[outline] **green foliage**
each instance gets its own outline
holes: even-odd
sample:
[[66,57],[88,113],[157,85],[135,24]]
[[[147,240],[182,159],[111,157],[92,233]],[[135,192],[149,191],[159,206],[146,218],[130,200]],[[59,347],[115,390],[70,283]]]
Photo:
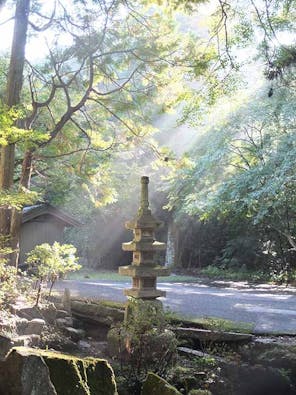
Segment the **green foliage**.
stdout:
[[23,129],[16,126],[17,123],[20,123],[21,119],[25,117],[25,113],[23,109],[19,109],[14,107],[9,108],[9,107],[1,103],[0,104],[0,146],[5,146],[9,144],[22,144],[27,147],[33,147],[37,143],[41,143],[47,141],[49,137],[49,135],[45,133],[29,129]]
[[32,251],[28,253],[26,261],[29,265],[33,265],[36,269],[36,273],[39,278],[46,278],[57,277],[61,275],[64,275],[70,271],[79,270],[81,266],[77,263],[78,258],[75,256],[76,250],[74,246],[67,244],[61,244],[55,241],[54,244],[50,245],[46,243],[36,246]]
[[[221,369],[217,364],[214,358],[206,356],[187,360],[189,359],[183,359],[180,357],[177,365],[171,369],[168,375],[167,380],[175,386],[182,393],[190,395],[198,394],[203,395],[207,395],[212,393],[205,389],[209,387],[209,383],[215,383],[219,378],[219,373]],[[195,388],[199,388],[198,390]]]
[[208,277],[212,279],[220,279],[237,281],[241,281],[264,282],[274,280],[276,276],[267,271],[263,269],[259,270],[248,270],[246,265],[242,265],[242,267],[233,268],[229,268],[218,265],[210,265],[200,270],[200,274]]
[[[140,2],[136,6],[130,3],[114,2],[107,9],[92,1],[76,2],[70,0],[66,10],[62,4],[57,4],[55,17],[44,36],[48,36],[48,52],[44,45],[42,57],[30,59],[25,68],[23,83],[21,110],[9,118],[9,134],[15,122],[20,120],[27,127],[21,130],[11,139],[3,135],[4,143],[15,142],[17,159],[15,173],[18,177],[22,171],[21,164],[27,149],[33,152],[32,176],[35,180],[31,187],[44,195],[45,199],[56,205],[72,204],[77,196],[85,201],[88,216],[93,208],[112,204],[118,199],[119,177],[115,167],[125,166],[128,173],[132,159],[142,164],[147,155],[152,159],[165,156],[152,137],[156,130],[152,123],[153,119],[182,100],[185,88],[184,75],[189,78],[207,73],[207,69],[215,59],[216,53],[213,45],[207,47],[195,33],[184,31],[177,23],[175,14],[161,4],[145,5]],[[47,15],[48,9],[42,3],[32,2],[30,16],[36,25],[43,25],[41,14]],[[3,108],[3,113],[6,117],[9,111]],[[32,37],[28,35],[28,49]]]
[[[42,15],[49,15],[49,8],[43,3],[31,1],[29,31],[25,50],[30,48],[30,41],[46,38],[47,45],[40,44],[41,52],[39,57],[31,57],[29,52],[23,75],[23,84],[20,107],[12,109],[1,106],[0,129],[1,145],[16,143],[15,180],[19,180],[22,173],[30,168],[35,181],[30,186],[55,205],[72,204],[77,196],[85,201],[87,215],[91,216],[91,209],[114,203],[118,198],[117,188],[120,178],[111,168],[131,160],[133,155],[141,162],[147,153],[151,156],[163,156],[151,136],[157,129],[151,124],[154,118],[180,100],[184,89],[184,76],[204,74],[216,55],[212,45],[209,49],[196,34],[185,32],[178,24],[173,13],[161,4],[152,4],[114,2],[105,7],[91,0],[80,2],[70,1],[66,9],[61,2],[56,5],[55,16],[43,34],[29,32],[32,26],[42,26],[44,21]],[[22,161],[29,150],[33,162],[25,168]],[[4,76],[7,72],[7,58],[2,56],[0,66]],[[6,92],[6,78],[0,78],[0,92]]]
[[55,280],[71,271],[79,270],[82,267],[77,263],[78,259],[75,255],[76,253],[76,249],[73,245],[67,244],[62,244],[55,242],[51,245],[45,243],[38,245],[30,252],[27,255],[26,263],[30,266],[39,282],[36,304],[38,304],[41,290],[41,284],[45,281],[51,281],[50,293]]
[[7,237],[0,235],[0,252],[1,256],[0,261],[0,306],[14,299],[17,294],[17,288],[16,290],[17,280],[17,271],[15,267],[7,265],[6,258],[12,251],[9,247],[7,247],[8,242]]
[[[1,259],[0,262],[0,306],[4,303],[6,303],[12,301],[16,297],[17,293],[16,284],[17,286],[17,272],[15,268],[6,264],[5,260]],[[2,254],[1,250],[0,251]]]
[[14,208],[20,210],[23,206],[27,205],[31,205],[35,203],[40,195],[38,193],[34,191],[30,191],[23,188],[22,191],[17,192],[9,191],[0,191],[0,205],[2,206],[6,206],[10,208]]
[[130,299],[127,308],[127,318],[118,330],[118,340],[120,344],[121,352],[121,361],[119,373],[124,380],[123,386],[130,389],[128,390],[133,393],[138,393],[146,377],[148,370],[164,376],[175,361],[177,342],[175,336],[168,328],[168,320],[166,315],[162,308],[162,305],[157,301],[145,301],[138,299]]
[[294,179],[296,150],[294,134],[295,117],[294,94],[289,87],[278,88],[271,99],[266,93],[266,89],[264,85],[262,91],[250,96],[249,100],[240,102],[235,111],[223,116],[219,123],[205,131],[200,137],[197,144],[187,156],[185,161],[171,177],[170,206],[182,216],[184,212],[197,217],[207,223],[216,219],[228,230],[224,244],[220,245],[220,252],[213,261],[222,263],[226,266],[238,267],[245,264],[249,270],[260,262],[262,267],[267,264],[269,272],[289,274],[294,268],[295,246],[295,236],[296,231],[294,218],[296,214],[295,185]]
[[127,311],[128,318],[125,324],[126,329],[128,330],[132,338],[145,333],[145,332],[157,329],[160,333],[166,328],[167,324],[167,319],[162,307],[162,304],[158,301],[147,301],[139,299],[132,299],[128,302],[128,313]]

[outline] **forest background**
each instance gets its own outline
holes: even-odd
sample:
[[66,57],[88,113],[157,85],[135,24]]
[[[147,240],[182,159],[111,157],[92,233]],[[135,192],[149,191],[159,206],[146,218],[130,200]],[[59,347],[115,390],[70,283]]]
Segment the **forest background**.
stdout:
[[67,240],[77,246],[83,263],[96,269],[103,267],[113,268],[128,261],[120,252],[121,242],[130,238],[122,226],[135,212],[138,196],[139,176],[149,174],[153,187],[151,194],[152,209],[167,223],[160,238],[168,240],[175,269],[212,273],[254,274],[281,281],[293,280],[296,275],[295,202],[295,73],[296,51],[295,33],[296,1],[290,0],[191,1],[74,1],[1,0],[1,29],[14,28],[12,44],[2,50],[0,60],[1,131],[0,180],[0,227],[3,238],[1,249],[12,265],[16,264],[22,206],[46,201],[64,209],[81,221],[84,225],[67,233]]

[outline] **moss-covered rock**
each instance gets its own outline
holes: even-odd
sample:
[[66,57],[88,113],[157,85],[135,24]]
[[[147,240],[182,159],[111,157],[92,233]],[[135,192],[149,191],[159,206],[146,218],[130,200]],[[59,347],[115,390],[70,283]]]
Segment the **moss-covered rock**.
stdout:
[[157,375],[151,372],[149,373],[148,373],[147,377],[143,385],[141,395],[181,395],[181,394],[175,387],[171,386],[168,382]]
[[5,361],[0,363],[0,393],[7,395],[52,395],[56,394],[67,395],[116,395],[117,393],[113,370],[105,360],[92,358],[78,358],[60,353],[23,347],[16,347],[11,350]]
[[72,313],[76,316],[82,319],[86,319],[92,321],[98,322],[108,326],[115,322],[123,321],[124,315],[124,311],[113,307],[109,307],[99,303],[95,303],[83,301],[72,301],[71,303]]

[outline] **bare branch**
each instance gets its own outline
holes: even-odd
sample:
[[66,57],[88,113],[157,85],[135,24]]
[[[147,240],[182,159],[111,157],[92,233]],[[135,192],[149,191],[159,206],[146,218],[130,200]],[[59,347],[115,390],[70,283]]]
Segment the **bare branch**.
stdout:
[[132,128],[119,116],[112,110],[108,107],[101,101],[97,99],[93,98],[90,98],[90,100],[92,100],[99,104],[101,106],[108,112],[116,119],[128,129],[133,135],[137,137],[142,137]]
[[116,81],[112,79],[112,83],[113,81],[117,86],[118,87],[106,92],[99,92],[97,89],[93,88],[92,90],[96,95],[101,96],[106,96],[117,92],[121,90],[128,84],[139,69],[140,67],[140,65],[138,65],[131,73],[124,83],[120,85]]
[[85,91],[83,95],[75,106],[72,106],[69,99],[68,103],[68,107],[66,111],[55,125],[54,129],[51,131],[49,140],[40,144],[39,146],[42,147],[50,143],[57,135],[65,125],[71,118],[74,113],[84,106],[87,100],[88,100],[93,87],[94,74],[93,65],[93,60],[92,56],[89,56],[89,78],[88,87]]
[[[4,25],[10,21],[15,19],[15,16],[11,17],[6,20],[2,22],[0,22],[0,26]],[[0,8],[1,10],[1,6],[0,4]]]
[[43,18],[48,19],[48,22],[42,26],[38,26],[33,23],[34,22],[29,21],[30,26],[36,31],[41,32],[45,31],[46,30],[52,25],[56,11],[56,1],[54,1],[54,5],[52,13],[50,17],[48,17],[44,16],[39,13],[36,12],[37,15]]
[[231,8],[230,7],[230,5],[226,2],[222,0],[219,0],[220,7],[221,11],[221,22],[223,26],[225,41],[225,50],[231,66],[233,68],[235,67],[232,56],[231,57],[230,50],[228,34],[227,20],[228,18],[227,9]]

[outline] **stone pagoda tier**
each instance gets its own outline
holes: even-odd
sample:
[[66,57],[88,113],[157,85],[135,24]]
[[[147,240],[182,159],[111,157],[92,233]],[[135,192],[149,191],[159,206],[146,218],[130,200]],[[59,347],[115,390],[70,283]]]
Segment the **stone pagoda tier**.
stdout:
[[125,224],[127,229],[133,230],[134,237],[131,242],[123,243],[122,247],[124,251],[133,251],[133,260],[131,265],[119,267],[119,274],[132,277],[132,289],[124,289],[124,294],[131,297],[143,299],[148,299],[152,300],[166,295],[166,292],[157,289],[157,277],[169,275],[169,269],[165,268],[156,264],[154,258],[155,252],[166,249],[166,244],[155,241],[155,230],[162,226],[162,222],[157,220],[153,217],[149,208],[148,189],[149,177],[141,177],[141,201],[137,216],[134,220]]

